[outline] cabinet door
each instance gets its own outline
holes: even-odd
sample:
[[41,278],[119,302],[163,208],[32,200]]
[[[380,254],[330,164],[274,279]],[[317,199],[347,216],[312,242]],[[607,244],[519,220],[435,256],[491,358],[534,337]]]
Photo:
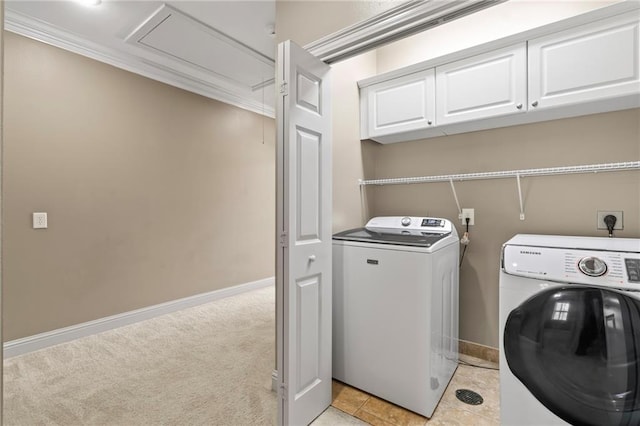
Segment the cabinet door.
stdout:
[[436,122],[440,125],[524,112],[526,108],[526,47],[525,42],[517,45],[468,58],[441,66],[436,67]]
[[580,103],[626,95],[640,92],[639,64],[640,46],[640,36],[637,12],[627,14],[542,37],[529,41],[529,94],[530,108],[541,108]]
[[367,122],[366,135],[362,135],[368,138],[426,128],[433,125],[435,120],[434,77],[434,69],[423,71],[380,83],[364,88],[361,96],[366,105],[362,105],[362,110],[366,115],[361,118]]

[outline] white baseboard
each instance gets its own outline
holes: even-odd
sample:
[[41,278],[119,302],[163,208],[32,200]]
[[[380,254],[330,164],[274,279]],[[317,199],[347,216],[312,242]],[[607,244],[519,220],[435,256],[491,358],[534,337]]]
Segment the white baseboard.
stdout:
[[257,289],[275,285],[275,277],[268,278],[213,291],[192,296],[143,308],[51,331],[6,342],[3,346],[4,359],[23,354],[73,340],[138,322],[199,305]]

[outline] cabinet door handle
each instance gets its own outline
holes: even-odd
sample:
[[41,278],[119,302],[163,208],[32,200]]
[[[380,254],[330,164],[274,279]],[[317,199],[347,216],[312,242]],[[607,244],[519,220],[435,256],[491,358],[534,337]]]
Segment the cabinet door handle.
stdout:
[[531,105],[534,107],[537,107],[538,105],[538,101],[534,101]]
[[432,121],[430,120],[428,120],[427,123],[428,125],[432,125]]
[[516,108],[519,110],[523,108],[523,104],[520,103],[516,105]]
[[316,260],[316,255],[310,255],[308,258],[309,261],[312,262]]

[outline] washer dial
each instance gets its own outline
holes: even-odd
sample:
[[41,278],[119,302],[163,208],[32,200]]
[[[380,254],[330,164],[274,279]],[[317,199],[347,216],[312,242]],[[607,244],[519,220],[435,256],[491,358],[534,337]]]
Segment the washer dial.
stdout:
[[579,261],[578,266],[581,272],[588,276],[594,277],[598,277],[604,275],[607,271],[607,264],[602,260],[596,257],[585,257]]
[[409,226],[411,223],[411,218],[409,217],[403,217],[401,220],[401,225],[407,227],[405,226]]

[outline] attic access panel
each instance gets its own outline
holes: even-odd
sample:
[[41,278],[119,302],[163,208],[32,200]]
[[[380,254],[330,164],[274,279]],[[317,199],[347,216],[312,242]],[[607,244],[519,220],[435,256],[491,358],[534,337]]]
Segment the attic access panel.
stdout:
[[165,4],[143,23],[126,39],[128,43],[179,61],[187,65],[213,74],[248,90],[260,87],[264,81],[271,80],[275,76],[274,60],[269,58],[236,40],[197,20]]

